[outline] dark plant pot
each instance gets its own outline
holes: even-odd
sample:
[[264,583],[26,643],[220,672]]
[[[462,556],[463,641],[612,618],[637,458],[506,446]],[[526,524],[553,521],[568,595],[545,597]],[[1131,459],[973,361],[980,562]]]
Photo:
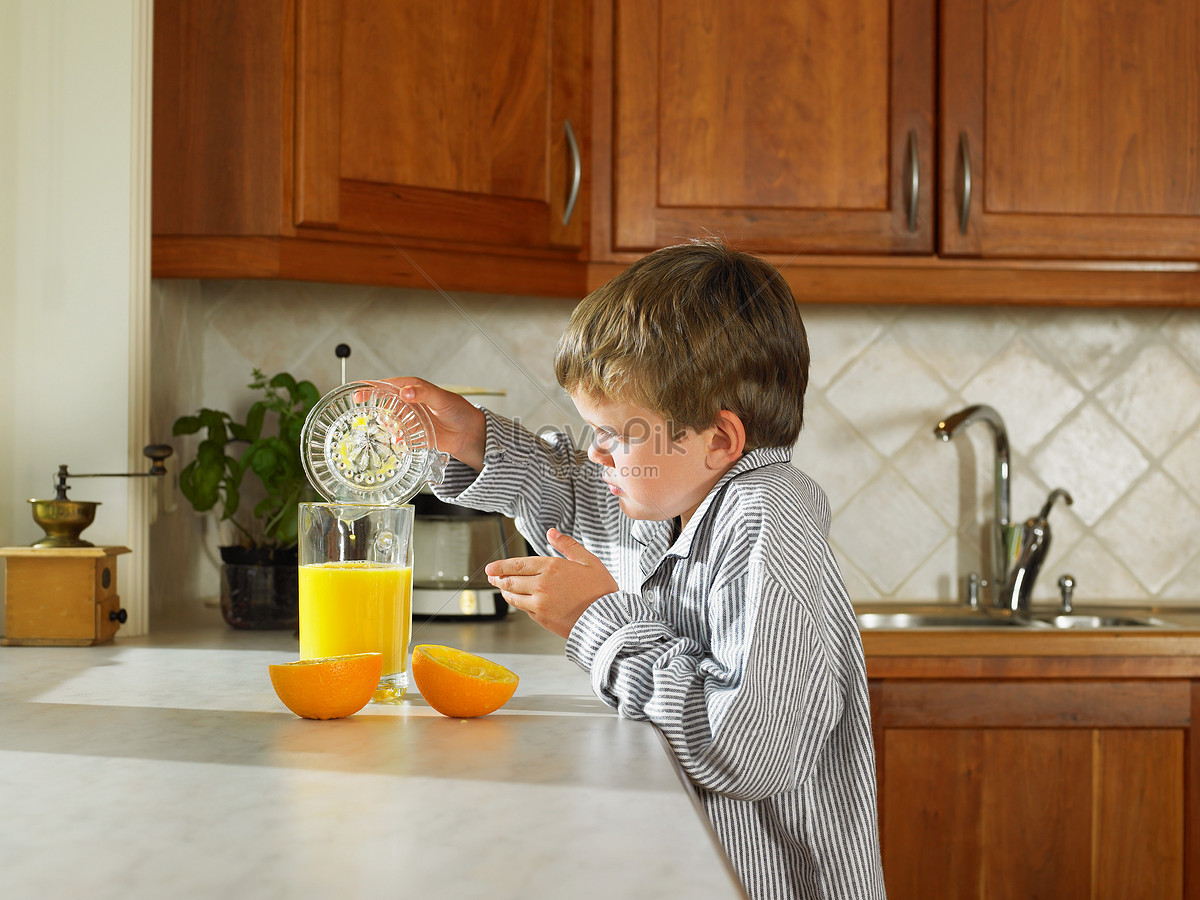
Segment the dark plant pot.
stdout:
[[220,606],[223,618],[233,628],[249,630],[273,630],[296,629],[298,625],[298,572],[295,550],[275,551],[270,548],[246,548],[234,546],[220,548],[222,559]]

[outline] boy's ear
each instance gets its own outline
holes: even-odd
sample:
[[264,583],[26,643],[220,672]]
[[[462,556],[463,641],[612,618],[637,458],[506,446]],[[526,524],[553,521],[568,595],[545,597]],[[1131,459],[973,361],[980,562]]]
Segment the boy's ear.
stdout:
[[745,450],[746,438],[744,425],[736,414],[727,410],[721,410],[715,425],[708,429],[709,435],[706,445],[707,459],[711,468],[726,468],[741,458]]

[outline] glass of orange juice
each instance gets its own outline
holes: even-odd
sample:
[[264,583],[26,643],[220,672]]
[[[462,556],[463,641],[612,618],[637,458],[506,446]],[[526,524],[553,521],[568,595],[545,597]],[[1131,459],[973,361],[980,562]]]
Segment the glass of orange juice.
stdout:
[[383,656],[382,678],[373,699],[377,702],[400,702],[408,687],[408,644],[411,637],[413,506],[330,502],[301,504],[299,515],[299,622],[300,658],[307,659],[363,652],[380,652]]

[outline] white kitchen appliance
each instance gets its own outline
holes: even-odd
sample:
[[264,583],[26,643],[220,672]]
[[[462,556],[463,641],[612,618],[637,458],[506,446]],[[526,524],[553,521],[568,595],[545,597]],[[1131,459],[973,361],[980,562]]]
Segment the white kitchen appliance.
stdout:
[[415,618],[443,620],[492,620],[505,617],[509,607],[499,592],[488,583],[484,569],[493,560],[529,555],[528,546],[510,519],[499,514],[480,512],[440,500],[426,486],[411,499],[415,509],[414,532],[413,613]]

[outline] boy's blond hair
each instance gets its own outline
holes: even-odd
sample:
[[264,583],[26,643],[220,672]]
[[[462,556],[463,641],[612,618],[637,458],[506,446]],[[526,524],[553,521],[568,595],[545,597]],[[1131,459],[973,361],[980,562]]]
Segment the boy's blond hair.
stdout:
[[574,311],[556,350],[555,365],[557,380],[570,394],[579,391],[592,398],[631,403],[657,412],[674,427],[700,431],[716,423],[720,410],[734,412],[746,429],[747,448],[793,445],[803,425],[804,394],[808,383],[809,351],[805,329],[792,293],[782,275],[767,262],[712,240],[700,240],[652,252],[582,300]]

